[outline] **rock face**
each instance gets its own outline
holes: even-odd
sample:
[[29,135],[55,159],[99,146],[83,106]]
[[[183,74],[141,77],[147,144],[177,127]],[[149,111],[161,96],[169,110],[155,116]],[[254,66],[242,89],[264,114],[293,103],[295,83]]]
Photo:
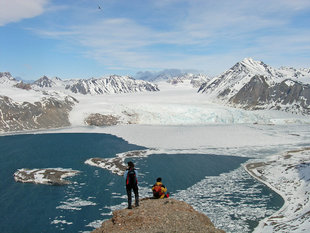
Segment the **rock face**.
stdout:
[[305,114],[310,114],[310,85],[302,84],[298,82],[290,80],[285,80],[272,86],[269,86],[264,76],[254,76],[237,94],[232,97],[229,101],[234,104],[243,106],[243,108],[252,110],[268,108],[271,109],[291,111],[293,110]]
[[130,210],[126,209],[114,211],[112,219],[108,220],[103,223],[101,228],[94,230],[92,233],[146,233],[169,233],[173,232],[182,233],[223,233],[225,232],[216,228],[207,216],[194,210],[191,206],[184,202],[175,200],[176,199],[149,199],[141,200],[139,208],[138,206]]
[[16,131],[37,129],[56,128],[68,126],[70,125],[69,118],[69,113],[71,110],[75,102],[74,98],[66,97],[63,101],[52,97],[44,98],[40,101],[32,103],[28,102],[19,103],[15,102],[7,96],[0,96],[0,130],[5,132],[12,131]]

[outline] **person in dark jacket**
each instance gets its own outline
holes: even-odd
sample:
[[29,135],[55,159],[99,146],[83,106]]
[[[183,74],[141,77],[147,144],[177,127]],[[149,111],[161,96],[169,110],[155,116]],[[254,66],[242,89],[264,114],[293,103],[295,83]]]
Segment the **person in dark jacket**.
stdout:
[[138,171],[135,169],[134,164],[132,161],[128,162],[128,167],[124,174],[124,177],[126,181],[126,189],[128,200],[128,209],[132,209],[132,190],[133,190],[135,197],[135,205],[136,207],[139,206],[139,202],[138,185]]

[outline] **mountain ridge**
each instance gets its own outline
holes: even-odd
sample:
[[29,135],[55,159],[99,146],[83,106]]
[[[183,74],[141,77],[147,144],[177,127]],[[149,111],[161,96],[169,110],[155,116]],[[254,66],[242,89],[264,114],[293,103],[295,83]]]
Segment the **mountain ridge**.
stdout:
[[[260,61],[256,61],[251,58],[245,58],[245,59],[237,63],[228,70],[222,74],[201,85],[198,92],[206,94],[212,99],[223,103],[241,108],[253,110],[260,109],[272,109],[295,112],[305,114],[310,114],[309,84],[310,82],[310,73],[308,69],[281,68],[279,69],[274,68]],[[285,86],[285,84],[290,82],[296,84],[301,91],[294,91],[290,84]],[[290,99],[288,99],[286,94],[290,93]],[[268,91],[269,95],[265,95]],[[255,102],[253,98],[255,95]]]
[[152,91],[159,91],[158,86],[155,84],[146,81],[133,79],[132,77],[126,76],[111,75],[109,76],[98,78],[81,79],[77,79],[63,80],[57,77],[51,79],[45,76],[44,76],[36,81],[31,85],[33,88],[38,90],[43,89],[51,89],[56,88],[60,91],[66,92],[67,91],[78,94],[79,93],[84,95],[89,94],[95,95],[106,94],[129,93],[135,92]]
[[[214,103],[234,109],[227,112],[232,112],[236,109],[253,110],[275,110],[304,115],[310,115],[310,68],[299,69],[283,67],[276,69],[260,61],[256,61],[251,58],[245,58],[220,75],[210,79],[203,75],[196,75],[187,73],[182,76],[167,76],[165,80],[154,83],[125,76],[112,75],[98,78],[62,80],[58,77],[50,78],[44,76],[30,84],[16,79],[8,72],[0,73],[1,100],[0,131],[6,131],[27,130],[69,126],[70,124],[82,126],[80,125],[133,124],[204,124],[212,122],[227,122],[221,116],[223,109],[218,113],[206,108],[206,103]],[[41,118],[37,121],[39,113],[46,114],[53,114],[52,118],[45,115],[45,119],[58,119],[59,122],[50,125]],[[242,112],[231,115],[233,116],[249,115],[249,119],[256,119],[261,122],[261,116],[251,112]],[[126,93],[134,93],[134,95],[123,95],[114,96],[114,94],[123,94]],[[165,89],[160,92],[159,86]],[[151,92],[151,96],[144,92]],[[33,122],[29,125],[26,121]],[[50,104],[44,104],[49,100]],[[44,108],[50,105],[50,109]],[[230,121],[235,122],[234,117]],[[185,99],[187,96],[192,99]]]

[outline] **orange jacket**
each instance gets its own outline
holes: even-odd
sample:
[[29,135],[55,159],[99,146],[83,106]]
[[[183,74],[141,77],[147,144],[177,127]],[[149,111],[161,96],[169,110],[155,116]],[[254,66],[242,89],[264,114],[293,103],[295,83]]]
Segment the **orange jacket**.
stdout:
[[161,183],[163,182],[155,182],[157,183],[153,185],[152,189],[154,197],[155,197],[155,190],[157,185],[157,187],[160,186],[159,197],[161,199],[165,197],[165,193],[167,192],[167,188]]

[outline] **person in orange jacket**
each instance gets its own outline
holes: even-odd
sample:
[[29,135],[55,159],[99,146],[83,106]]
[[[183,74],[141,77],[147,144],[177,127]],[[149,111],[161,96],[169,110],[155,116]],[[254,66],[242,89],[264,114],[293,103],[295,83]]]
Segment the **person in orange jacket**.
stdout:
[[159,177],[156,181],[157,181],[152,187],[153,194],[153,198],[158,199],[168,198],[169,197],[169,193],[166,194],[167,190],[167,188],[163,185],[161,181],[163,180]]

